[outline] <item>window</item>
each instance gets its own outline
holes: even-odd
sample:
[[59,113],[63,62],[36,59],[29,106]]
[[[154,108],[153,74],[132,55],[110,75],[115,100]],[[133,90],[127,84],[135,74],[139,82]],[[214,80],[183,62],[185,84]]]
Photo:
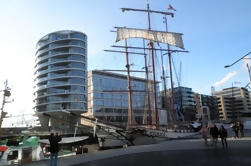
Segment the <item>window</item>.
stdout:
[[69,35],[72,37],[70,38],[76,38],[85,39],[85,35],[80,33],[73,33]]
[[2,150],[1,152],[0,150],[0,161],[1,159],[1,158],[3,154]]
[[32,162],[32,148],[30,147],[28,148],[24,148],[22,151],[22,161],[20,162],[25,163]]
[[18,158],[18,151],[16,150],[17,151],[12,151],[8,154],[7,161],[13,160],[17,160]]

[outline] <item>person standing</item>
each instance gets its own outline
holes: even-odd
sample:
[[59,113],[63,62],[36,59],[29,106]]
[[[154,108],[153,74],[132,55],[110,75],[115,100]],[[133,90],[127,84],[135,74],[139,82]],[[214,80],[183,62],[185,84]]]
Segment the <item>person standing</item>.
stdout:
[[228,135],[226,130],[222,124],[221,127],[219,131],[219,136],[220,136],[223,148],[224,148],[224,145],[227,149],[228,148],[227,139],[226,141],[227,135]]
[[217,146],[218,138],[218,129],[216,125],[214,123],[213,126],[210,131],[210,133],[213,139],[213,145],[216,146]]
[[50,146],[50,166],[57,166],[57,162],[59,149],[59,144],[57,143],[61,141],[61,137],[57,134],[59,133],[57,133],[54,135],[52,132],[49,138]]

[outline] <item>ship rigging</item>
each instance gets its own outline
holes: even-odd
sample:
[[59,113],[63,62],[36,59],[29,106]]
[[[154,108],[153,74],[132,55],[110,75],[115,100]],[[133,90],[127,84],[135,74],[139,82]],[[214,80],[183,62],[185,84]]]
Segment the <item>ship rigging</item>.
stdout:
[[[145,9],[121,8],[122,12],[142,12],[147,13],[148,28],[144,29],[121,27],[115,27],[117,35],[116,42],[124,40],[126,46],[116,45],[111,46],[114,48],[118,48],[125,49],[125,51],[119,50],[104,50],[110,52],[125,53],[126,57],[126,69],[128,82],[127,86],[128,98],[128,117],[127,128],[133,128],[137,126],[134,121],[133,114],[132,102],[131,98],[133,91],[131,88],[131,72],[143,72],[139,71],[131,70],[129,63],[130,60],[128,55],[131,54],[144,55],[145,63],[146,81],[148,85],[146,91],[146,106],[145,117],[143,121],[143,125],[153,129],[159,129],[158,108],[157,102],[156,71],[156,64],[155,60],[157,51],[161,53],[162,77],[164,84],[164,91],[165,97],[164,106],[168,113],[168,115],[171,115],[172,122],[175,123],[177,119],[176,114],[174,107],[173,94],[172,64],[171,59],[172,53],[182,52],[187,53],[188,51],[184,50],[184,47],[182,37],[183,33],[176,33],[168,31],[167,22],[167,16],[174,17],[174,13],[161,11],[151,10],[147,2],[147,8]],[[169,69],[170,74],[171,94],[171,104],[168,109],[167,103],[166,82],[166,76],[164,71],[163,60],[163,55],[168,55]],[[166,31],[160,31],[152,30],[151,23],[151,13],[163,15]],[[133,38],[139,38],[143,39],[143,47],[128,46],[128,40]],[[137,51],[137,52],[128,51],[128,49],[144,50],[143,53]],[[167,49],[162,49],[159,43],[166,44]],[[151,98],[149,91],[152,91],[153,95],[153,103],[150,102]],[[149,41],[148,42],[148,49],[145,45],[145,40]],[[171,49],[171,46],[179,48],[180,49]],[[147,58],[146,49],[149,53],[149,56]],[[151,63],[148,67],[147,62]],[[159,48],[156,47],[159,46]]]

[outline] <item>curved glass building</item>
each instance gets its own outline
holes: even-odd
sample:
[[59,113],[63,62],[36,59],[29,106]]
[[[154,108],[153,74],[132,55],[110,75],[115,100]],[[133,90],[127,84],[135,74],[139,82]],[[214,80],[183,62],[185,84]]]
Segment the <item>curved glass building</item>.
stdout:
[[[39,115],[45,115],[44,112],[49,117],[57,116],[54,118],[50,118],[50,121],[55,121],[56,118],[64,119],[66,121],[59,124],[67,127],[67,120],[72,120],[67,113],[72,112],[80,114],[87,111],[87,37],[84,33],[76,31],[65,30],[51,33],[41,38],[38,42],[36,47],[35,70],[34,102],[35,104],[34,108],[36,113]],[[49,122],[49,126],[58,125],[58,123]],[[48,123],[45,117],[42,121],[40,117],[40,121],[43,126],[44,119]]]

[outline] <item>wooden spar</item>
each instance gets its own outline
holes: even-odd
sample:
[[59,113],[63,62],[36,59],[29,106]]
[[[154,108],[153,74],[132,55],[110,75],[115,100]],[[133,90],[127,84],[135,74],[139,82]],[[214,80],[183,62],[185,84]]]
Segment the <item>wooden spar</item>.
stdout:
[[[151,26],[150,17],[150,12],[149,3],[147,3],[147,10],[146,11],[148,15],[148,29],[151,30]],[[141,10],[137,9],[135,9],[139,11]],[[128,9],[127,8],[127,10],[128,10]]]
[[[132,54],[145,55],[142,53],[130,52],[126,51],[128,52],[124,51],[110,50],[105,50],[103,51],[110,52],[116,52],[121,53]],[[126,49],[127,49],[127,48],[126,47]]]
[[[139,47],[135,47],[129,46],[127,48],[130,49],[141,49],[146,50],[144,49],[152,50],[149,48]],[[183,52],[187,53],[190,51],[178,50],[171,50],[171,49],[168,51],[173,52]],[[154,48],[154,50],[159,51],[167,51],[169,50],[167,49],[162,49]],[[124,46],[119,46],[113,45],[110,47],[121,48],[125,48]],[[164,54],[162,55],[164,55],[168,54],[166,53]]]
[[171,96],[172,94],[171,99],[171,107],[173,119],[173,120],[175,124],[176,119],[175,115],[174,102],[174,98],[173,85],[172,72],[172,68],[171,64],[172,66],[171,61],[171,53],[168,53],[169,61],[169,65],[170,75],[171,89]]
[[[110,72],[108,71],[117,72],[127,72],[127,70],[98,70],[101,71],[107,71]],[[134,70],[130,70],[130,72],[144,72],[146,71]]]
[[[171,56],[171,52],[169,51],[170,49],[170,45],[168,44],[167,43],[168,51],[169,64],[170,76],[171,92],[171,106],[173,121],[175,124],[176,120],[175,113],[174,104],[174,100],[173,85],[172,71]],[[166,20],[164,20],[166,27],[166,32],[168,32],[167,21],[166,15],[164,18]]]
[[154,13],[166,15],[171,15],[172,18],[174,15],[174,13],[168,12],[157,11],[151,10],[149,8],[149,3],[147,3],[147,10],[142,9],[138,9],[126,8],[121,8],[122,12],[127,11],[136,11],[141,12]]
[[[150,97],[150,93],[148,90],[147,95],[147,106],[148,110],[147,108],[146,119],[146,124],[152,125],[151,109]],[[147,61],[147,57],[145,53],[145,41],[143,38],[143,44],[144,52],[145,56],[144,54],[145,65],[146,79],[146,90],[148,87],[148,83],[149,79],[148,74],[149,73],[148,68]]]
[[[155,127],[158,128],[158,120],[157,99],[156,84],[155,75],[155,71],[154,56],[154,46],[152,40],[151,42],[150,40],[149,45],[151,49],[152,66],[153,78],[153,84],[154,88],[153,89],[154,105],[154,111],[153,115],[154,114],[153,118],[152,123],[155,124]],[[151,26],[150,15],[149,3],[147,3],[147,7],[148,21],[148,29],[151,30]]]
[[161,50],[161,57],[162,71],[162,78],[164,82],[164,87],[163,85],[164,89],[164,93],[166,97],[167,94],[166,87],[166,78],[164,68],[163,59],[163,55]]
[[127,41],[125,38],[125,45],[126,61],[127,74],[128,88],[128,117],[127,128],[130,128],[132,125],[133,122],[132,115],[133,117],[132,112],[132,96],[131,92],[132,94],[131,87],[130,74],[130,70],[129,59],[127,45]]
[[[138,47],[128,46],[128,49],[140,49],[147,50],[145,49],[150,50],[152,50],[150,48]],[[121,46],[113,45],[110,47],[120,48],[124,48],[124,46]],[[154,50],[161,51],[161,50],[164,51],[169,51],[166,49],[162,49],[154,48]],[[144,40],[144,39],[143,38],[143,40]]]
[[[157,125],[156,126],[157,129],[158,127],[158,119],[157,104],[157,90],[156,85],[155,70],[155,66],[154,57],[154,53],[153,48],[151,52],[152,64],[153,80],[153,87],[154,85],[153,89],[154,105],[154,109],[153,124]],[[149,44],[152,49],[153,47],[153,42],[149,41],[151,42]]]
[[[171,50],[170,48],[169,52],[172,53],[180,52],[185,53],[189,53],[189,51],[175,50]],[[168,51],[167,53],[162,54],[164,55],[168,55]]]
[[[164,99],[165,97],[164,102],[164,108],[168,109],[167,108],[167,102],[166,104],[167,99],[167,95],[166,82],[166,78],[164,68],[163,59],[163,55],[161,50],[161,57],[162,71],[162,76],[163,82],[164,86],[163,84],[164,90]],[[168,117],[167,115],[167,119],[168,121]],[[167,114],[168,116],[168,113]]]

